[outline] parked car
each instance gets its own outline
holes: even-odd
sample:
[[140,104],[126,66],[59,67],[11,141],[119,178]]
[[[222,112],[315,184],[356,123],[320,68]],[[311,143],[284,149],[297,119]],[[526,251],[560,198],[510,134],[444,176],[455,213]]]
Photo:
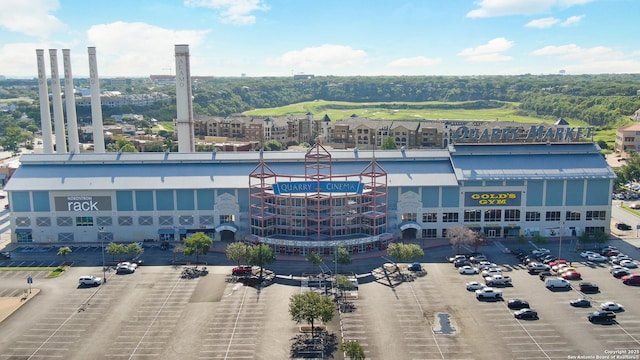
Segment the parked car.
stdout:
[[562,273],[561,277],[568,280],[576,280],[581,279],[581,273],[580,273],[576,271],[566,271]]
[[632,230],[632,227],[629,225],[625,223],[616,223],[615,225],[618,230],[629,231],[627,230]]
[[596,284],[588,282],[583,282],[579,284],[580,291],[584,293],[595,293],[599,292],[599,288]]
[[79,285],[82,286],[97,286],[101,284],[103,280],[99,277],[91,276],[81,276],[79,279]]
[[610,322],[614,321],[616,317],[615,313],[614,313],[610,311],[595,311],[597,312],[593,312],[589,313],[587,317],[588,321],[593,322]]
[[607,257],[606,257],[602,255],[594,254],[596,255],[589,256],[588,259],[589,261],[596,262],[606,262],[608,261]]
[[242,265],[232,268],[232,275],[245,275],[252,274],[252,266],[246,265]]
[[485,287],[483,288],[475,291],[476,298],[480,300],[485,299],[491,299],[498,300],[502,299],[502,291],[500,290],[489,287]]
[[530,307],[528,302],[520,299],[512,299],[507,302],[507,304],[508,308],[513,309],[519,310],[524,308],[528,308]]
[[486,256],[482,254],[478,254],[480,255],[475,255],[470,258],[469,260],[473,263],[475,264],[480,262],[488,260]]
[[130,274],[135,272],[135,268],[131,266],[118,266],[116,269],[116,274]]
[[486,270],[482,270],[481,275],[484,277],[498,275],[502,275],[502,270],[499,268],[490,268]]
[[543,271],[545,272],[540,272],[538,275],[541,281],[544,281],[547,277],[551,276],[553,277],[556,275],[548,271]]
[[527,308],[525,308],[514,312],[514,317],[517,319],[537,319],[538,315],[537,311]]
[[609,268],[610,275],[611,273],[612,275],[615,271],[622,270],[628,270],[628,269],[622,266],[618,265],[614,265]]
[[567,289],[571,288],[571,284],[565,279],[561,278],[549,278],[545,279],[545,286],[549,289],[553,290],[554,289],[561,288]]
[[447,260],[451,263],[453,263],[457,260],[467,260],[467,256],[463,254],[456,254],[456,255],[449,257],[447,257]]
[[466,258],[462,258],[454,261],[453,263],[456,268],[464,266],[471,265],[471,262]]
[[590,300],[589,300],[585,298],[579,298],[570,301],[570,305],[576,307],[590,307],[591,305]]
[[552,267],[561,264],[566,264],[568,263],[567,260],[561,259],[559,259],[547,264]]
[[624,277],[630,275],[631,273],[628,269],[624,268],[620,269],[618,269],[613,272],[612,273],[612,274],[614,277],[619,279]]
[[479,290],[485,287],[485,285],[478,282],[472,281],[474,282],[470,282],[466,283],[466,289],[469,291],[474,291]]
[[409,271],[416,272],[422,271],[422,267],[420,263],[412,263],[408,268]]
[[7,251],[4,251],[0,253],[1,254],[3,258],[8,259],[10,259],[12,257],[11,253]]
[[480,269],[467,265],[459,268],[458,267],[458,272],[461,274],[478,274],[479,270]]
[[584,258],[588,258],[588,257],[593,255],[597,255],[597,253],[592,251],[587,251],[589,250],[585,251],[584,251],[580,253],[580,256]]
[[537,263],[533,262],[535,263],[530,263],[527,267],[530,272],[532,271],[536,271],[540,272],[541,271],[545,271],[550,270],[551,267],[550,266],[546,264]]
[[621,260],[619,264],[624,267],[625,267],[629,269],[634,268],[634,269],[639,267],[638,266],[637,264],[630,260]]
[[621,304],[609,301],[601,304],[600,305],[600,309],[604,311],[621,311],[623,310],[623,306]]
[[640,274],[630,274],[622,277],[622,282],[627,285],[631,285],[640,284]]

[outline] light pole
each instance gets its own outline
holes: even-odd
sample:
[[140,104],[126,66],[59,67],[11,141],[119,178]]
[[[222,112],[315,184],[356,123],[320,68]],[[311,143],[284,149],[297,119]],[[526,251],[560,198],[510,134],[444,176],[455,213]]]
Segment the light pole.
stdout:
[[561,254],[562,248],[562,244],[564,229],[564,222],[561,222],[560,233],[559,243],[559,247],[558,258],[560,259],[562,258]]
[[107,280],[106,275],[105,258],[104,239],[103,233],[104,231],[104,227],[99,227],[98,230],[98,235],[100,239],[101,243],[102,258],[103,276],[103,281],[106,285]]

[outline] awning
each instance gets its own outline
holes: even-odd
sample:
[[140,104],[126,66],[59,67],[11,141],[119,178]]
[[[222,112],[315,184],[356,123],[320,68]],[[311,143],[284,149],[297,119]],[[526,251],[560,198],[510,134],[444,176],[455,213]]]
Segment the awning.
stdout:
[[183,228],[179,228],[181,229],[178,229],[178,233],[182,235],[186,234],[187,233],[187,229]]
[[170,235],[174,234],[174,229],[172,228],[168,229],[166,228],[162,228],[158,230],[158,234],[163,235],[167,235],[172,234]]
[[32,233],[32,229],[18,228],[15,231],[15,233]]
[[519,226],[504,226],[506,227],[502,227],[506,230],[512,229],[513,230],[518,230],[522,228]]
[[420,224],[414,221],[408,221],[401,223],[399,227],[401,231],[403,231],[409,229],[421,230],[422,228]]
[[503,228],[498,226],[499,227],[492,226],[494,227],[490,226],[486,226],[488,227],[484,227],[484,230],[500,230]]
[[225,230],[234,232],[234,233],[238,231],[238,226],[232,223],[224,223],[226,224],[221,224],[215,228],[216,232],[218,232],[225,231]]

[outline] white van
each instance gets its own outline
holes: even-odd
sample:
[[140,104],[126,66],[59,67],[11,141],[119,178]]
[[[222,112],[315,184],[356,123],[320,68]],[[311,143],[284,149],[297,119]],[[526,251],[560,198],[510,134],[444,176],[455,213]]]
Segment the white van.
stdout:
[[561,288],[567,289],[571,288],[571,284],[566,279],[560,278],[548,278],[546,279],[545,280],[545,286],[549,289],[563,289]]

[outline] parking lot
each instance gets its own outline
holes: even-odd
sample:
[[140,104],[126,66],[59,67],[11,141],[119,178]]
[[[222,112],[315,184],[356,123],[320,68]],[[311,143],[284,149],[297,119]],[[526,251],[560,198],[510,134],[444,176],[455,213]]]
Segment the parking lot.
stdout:
[[[576,290],[580,280],[571,281],[575,286],[569,291],[549,291],[537,276],[529,274],[524,266],[501,246],[487,245],[479,249],[493,262],[497,263],[513,281],[513,286],[501,288],[505,301],[478,301],[472,292],[465,289],[465,282],[481,280],[480,275],[461,275],[444,257],[453,253],[450,248],[429,249],[422,264],[424,272],[398,272],[382,267],[383,259],[376,260],[379,264],[358,275],[358,296],[348,301],[353,306],[337,315],[327,328],[337,334],[339,340],[358,340],[363,346],[368,359],[568,359],[574,356],[605,356],[617,351],[640,359],[640,306],[637,301],[640,287],[624,285],[608,273],[608,265],[584,261],[568,242],[563,249],[563,255],[582,275],[582,280],[597,283],[600,293],[585,295]],[[102,275],[102,269],[95,267],[72,267],[60,278],[46,279],[46,271],[0,271],[0,296],[16,296],[26,290],[26,279],[29,275],[41,293],[0,326],[0,359],[176,359],[288,359],[292,337],[299,333],[299,326],[289,319],[288,304],[290,295],[303,291],[299,279],[283,275],[259,290],[233,281],[228,266],[210,267],[208,275],[192,279],[181,279],[181,266],[142,266],[134,274],[120,275],[109,272],[107,285],[78,288],[77,280],[80,275]],[[624,304],[625,311],[617,313],[616,323],[602,325],[589,323],[585,315],[605,300]],[[526,299],[539,315],[538,320],[516,320],[505,302],[512,298]],[[592,300],[592,308],[574,308],[569,305],[569,300],[584,296]],[[618,240],[615,244],[634,259],[640,258],[639,250]],[[554,254],[558,252],[558,244],[546,244]],[[343,356],[335,351],[334,359]]]

